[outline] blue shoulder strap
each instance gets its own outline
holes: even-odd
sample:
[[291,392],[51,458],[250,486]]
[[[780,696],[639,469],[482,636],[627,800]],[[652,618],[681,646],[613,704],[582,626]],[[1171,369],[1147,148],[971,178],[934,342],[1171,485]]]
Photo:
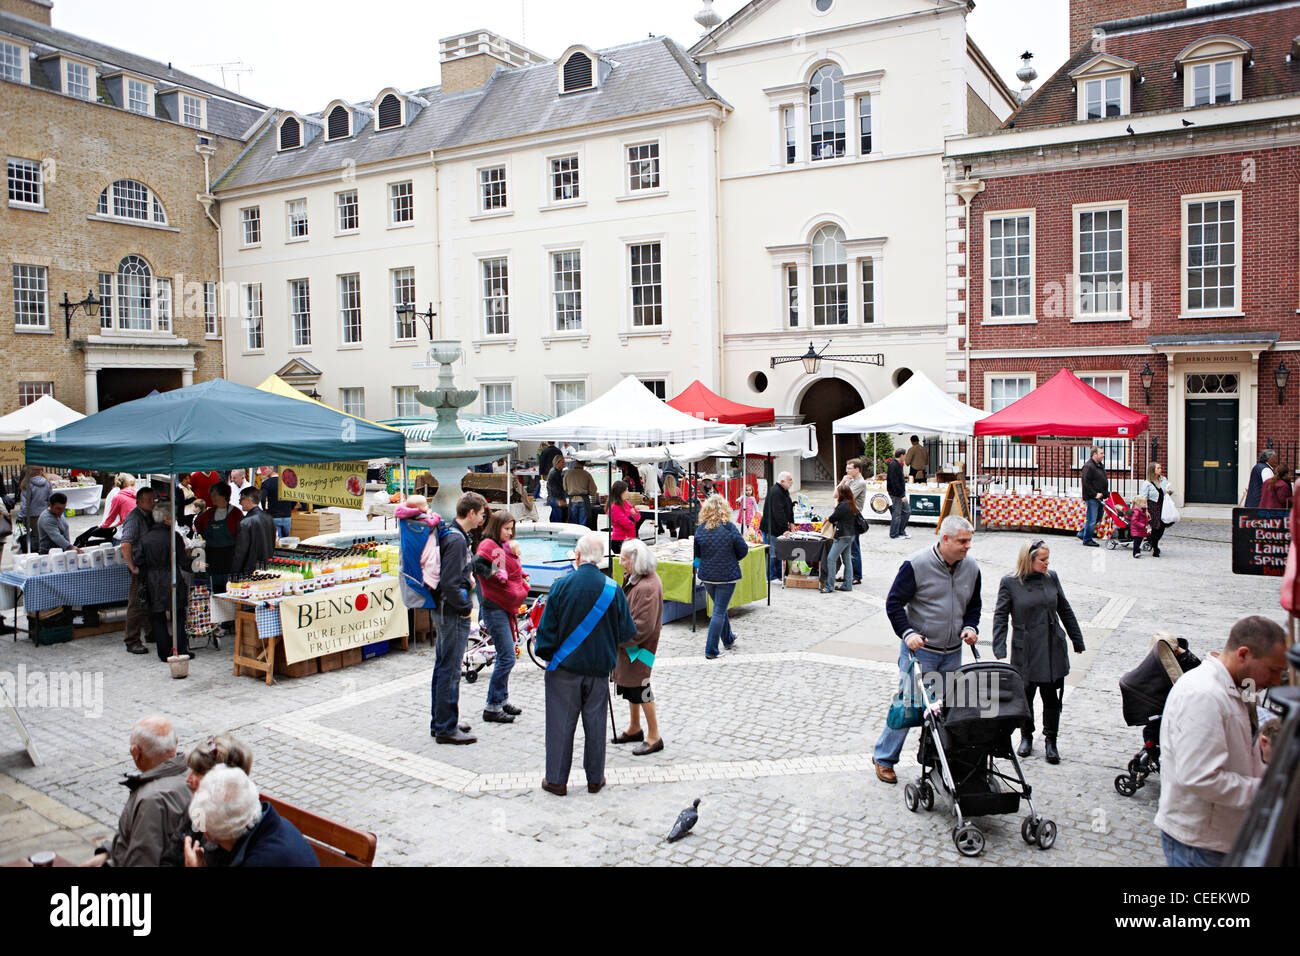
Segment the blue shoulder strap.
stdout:
[[547,671],[553,671],[574,651],[585,641],[611,604],[617,587],[613,579],[606,576],[602,590],[594,605],[572,633],[565,640],[553,657],[547,667]]

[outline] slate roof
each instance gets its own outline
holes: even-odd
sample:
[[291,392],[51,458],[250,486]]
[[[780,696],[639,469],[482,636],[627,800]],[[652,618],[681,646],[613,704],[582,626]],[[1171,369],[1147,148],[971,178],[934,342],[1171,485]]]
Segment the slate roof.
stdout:
[[[198,77],[173,69],[169,65],[5,12],[0,10],[0,32],[29,42],[37,57],[56,52],[69,53],[93,62],[101,74],[124,70],[154,80],[159,88],[178,87],[208,96],[208,133],[240,139],[267,108],[262,104]],[[36,88],[59,91],[59,83],[38,62],[32,61],[30,71],[31,85]],[[159,103],[158,114],[163,120],[169,118]],[[101,82],[98,94],[107,98],[107,92]]]
[[[1131,114],[1183,109],[1184,91],[1183,78],[1174,76],[1176,57],[1191,43],[1215,34],[1227,34],[1238,37],[1252,46],[1254,64],[1243,73],[1243,100],[1300,92],[1300,62],[1288,62],[1292,41],[1300,32],[1300,4],[1269,0],[1237,0],[1236,1],[1099,24],[1106,32],[1105,53],[1135,62],[1144,80],[1132,86]],[[1069,73],[1094,57],[1090,39],[1073,52],[1065,64],[1003,125],[1020,129],[1078,122],[1076,92]]]
[[661,111],[699,103],[726,102],[702,80],[691,61],[673,40],[661,37],[595,52],[613,67],[597,89],[561,95],[558,91],[558,65],[553,62],[497,71],[482,87],[444,95],[439,86],[418,90],[413,94],[429,102],[402,128],[378,132],[371,123],[350,138],[328,142],[321,134],[301,148],[277,153],[277,122],[269,124],[238,160],[216,180],[215,189],[229,189],[338,169],[344,159],[352,159],[358,166],[443,149],[473,145]]

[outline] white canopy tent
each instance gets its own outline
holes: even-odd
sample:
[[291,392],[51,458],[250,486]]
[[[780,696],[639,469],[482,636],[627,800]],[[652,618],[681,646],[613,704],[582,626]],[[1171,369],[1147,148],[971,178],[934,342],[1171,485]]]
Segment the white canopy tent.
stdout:
[[750,428],[745,436],[744,445],[746,454],[763,455],[790,454],[798,454],[803,458],[815,457],[819,452],[815,425],[802,425]]
[[64,405],[49,395],[43,395],[34,402],[0,418],[0,436],[4,436],[5,440],[23,440],[53,431],[58,428],[82,419],[86,416]]
[[920,372],[913,374],[905,383],[883,399],[851,415],[833,422],[833,434],[920,432],[972,436],[975,423],[991,414],[963,404],[939,388]]

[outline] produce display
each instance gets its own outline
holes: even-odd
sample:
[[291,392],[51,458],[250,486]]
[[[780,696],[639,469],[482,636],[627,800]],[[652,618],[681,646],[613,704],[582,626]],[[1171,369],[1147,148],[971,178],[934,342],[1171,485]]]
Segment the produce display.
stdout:
[[367,540],[342,549],[311,546],[304,546],[297,549],[276,549],[273,557],[261,563],[254,573],[230,577],[224,597],[256,602],[316,591],[397,573],[400,566],[399,549],[394,545],[386,545]]

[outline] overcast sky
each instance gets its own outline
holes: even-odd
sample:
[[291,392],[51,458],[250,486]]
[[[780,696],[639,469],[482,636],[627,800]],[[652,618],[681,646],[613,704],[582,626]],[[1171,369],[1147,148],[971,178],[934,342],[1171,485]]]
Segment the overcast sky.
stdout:
[[[635,41],[651,35],[669,35],[688,48],[702,33],[692,16],[704,6],[703,0],[512,0],[369,0],[223,0],[217,3],[188,0],[54,0],[53,25],[155,59],[220,83],[223,75],[213,64],[241,62],[248,72],[227,72],[224,84],[268,105],[315,113],[336,96],[350,101],[369,100],[386,85],[406,90],[438,84],[437,39],[462,31],[485,27],[551,58],[571,44],[581,42],[597,48]],[[1068,0],[979,0],[968,21],[970,34],[1014,90],[1021,51],[1032,50],[1042,82],[1066,59]],[[715,0],[715,10],[725,18],[744,6],[747,0]],[[872,0],[840,0],[869,8]],[[1194,7],[1212,0],[1190,0]]]

